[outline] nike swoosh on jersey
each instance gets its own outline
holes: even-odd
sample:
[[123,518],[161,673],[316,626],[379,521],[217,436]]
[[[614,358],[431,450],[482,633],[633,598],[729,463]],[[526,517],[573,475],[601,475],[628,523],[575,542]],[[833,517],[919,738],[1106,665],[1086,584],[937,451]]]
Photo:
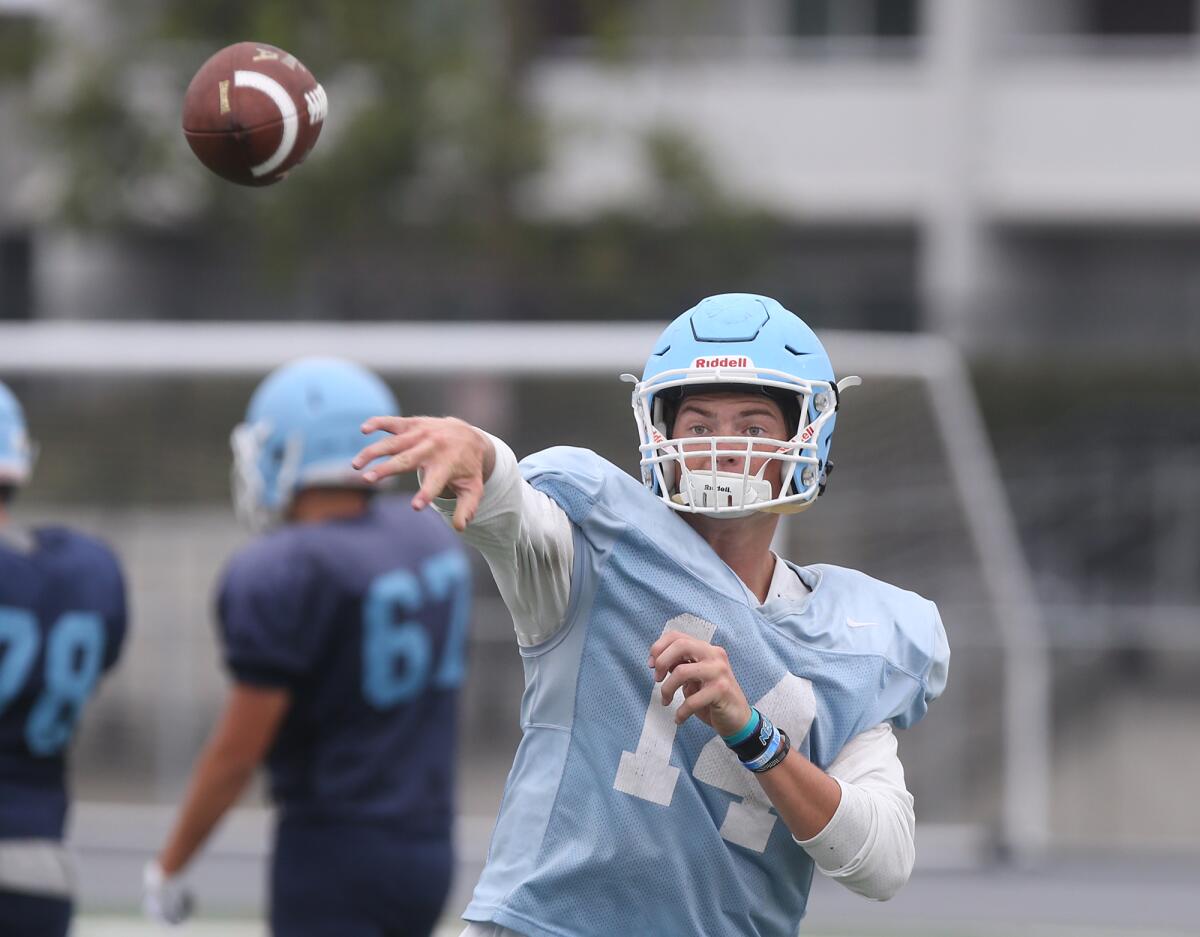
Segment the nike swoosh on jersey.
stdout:
[[846,619],[846,623],[849,627],[854,628],[872,627],[877,625],[877,623],[870,621],[858,621],[852,618],[848,617]]

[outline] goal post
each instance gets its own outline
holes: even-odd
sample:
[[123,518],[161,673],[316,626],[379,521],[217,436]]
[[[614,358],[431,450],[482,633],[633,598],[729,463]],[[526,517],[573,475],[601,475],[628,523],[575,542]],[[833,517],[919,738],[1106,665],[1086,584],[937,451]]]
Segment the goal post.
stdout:
[[[1029,569],[965,363],[953,345],[934,336],[826,330],[820,333],[839,375],[859,374],[865,384],[846,393],[832,449],[836,467],[826,496],[809,512],[788,520],[779,540],[798,562],[827,561],[850,565],[939,601],[954,653],[947,701],[930,712],[940,738],[924,737],[916,747],[922,759],[949,761],[944,770],[958,780],[937,779],[938,765],[904,764],[922,785],[921,814],[931,803],[958,818],[984,816],[1002,845],[1020,857],[1042,853],[1048,840],[1051,712],[1049,650]],[[660,328],[658,324],[537,322],[269,323],[223,322],[72,322],[0,323],[0,378],[26,388],[56,385],[59,409],[70,409],[61,387],[72,382],[141,381],[145,387],[185,378],[212,388],[253,381],[284,361],[310,354],[351,357],[392,380],[441,385],[452,403],[455,382],[483,380],[483,399],[504,384],[615,380],[621,372],[639,372]],[[120,527],[119,511],[103,509],[104,491],[73,491],[70,501],[102,524],[106,517]],[[991,746],[999,771],[994,815],[978,809],[985,796],[974,788],[994,783],[995,772],[984,770]],[[637,469],[632,416],[628,416],[627,436],[605,440],[611,451],[629,451],[626,468]],[[98,418],[112,422],[114,442],[134,432],[116,402]],[[202,512],[175,511],[173,524],[217,524]],[[526,421],[537,420],[551,444],[560,426],[539,410]],[[145,562],[163,562],[131,532]],[[627,403],[627,390],[613,389],[614,408]],[[172,506],[147,504],[145,511],[171,513]],[[52,514],[66,520],[72,511],[53,506]],[[509,419],[522,423],[519,404]],[[172,744],[160,725],[161,744]]]

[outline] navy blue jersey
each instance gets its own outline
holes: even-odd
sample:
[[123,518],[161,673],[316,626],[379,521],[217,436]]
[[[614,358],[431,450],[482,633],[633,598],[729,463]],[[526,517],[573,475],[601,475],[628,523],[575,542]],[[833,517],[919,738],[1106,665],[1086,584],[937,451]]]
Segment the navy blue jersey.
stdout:
[[65,752],[81,711],[102,674],[117,661],[126,629],[125,591],[119,565],[112,551],[98,540],[61,527],[33,530],[26,545],[0,537],[0,838],[61,838],[66,811]]
[[238,683],[288,689],[291,705],[267,758],[271,794],[286,819],[340,819],[380,821],[415,835],[445,835],[451,825],[457,689],[462,680],[470,598],[469,563],[455,536],[435,512],[415,512],[405,499],[376,500],[364,515],[354,519],[286,526],[256,541],[232,559],[223,577],[218,609],[226,662]]

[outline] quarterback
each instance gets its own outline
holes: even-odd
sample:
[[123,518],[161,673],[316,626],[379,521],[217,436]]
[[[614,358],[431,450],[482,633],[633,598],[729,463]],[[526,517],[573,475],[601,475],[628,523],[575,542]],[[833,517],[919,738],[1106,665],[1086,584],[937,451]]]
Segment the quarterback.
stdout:
[[769,549],[780,517],[810,507],[826,486],[831,438],[842,391],[858,379],[837,380],[822,344],[802,321],[769,297],[733,293],[706,299],[667,326],[631,395],[640,438],[640,481],[586,449],[555,448],[518,462],[505,443],[455,419],[374,417],[362,429],[393,434],[364,448],[355,461],[368,481],[416,469],[423,478],[413,506],[435,505],[484,554],[514,620],[527,682],[520,713],[523,733],[494,830],[486,866],[467,909],[465,937],[607,937],[611,934],[793,936],[804,914],[814,868],[869,899],[887,900],[907,881],[914,860],[914,813],[893,731],[918,721],[945,684],[950,651],[933,603],[851,569],[790,563]]

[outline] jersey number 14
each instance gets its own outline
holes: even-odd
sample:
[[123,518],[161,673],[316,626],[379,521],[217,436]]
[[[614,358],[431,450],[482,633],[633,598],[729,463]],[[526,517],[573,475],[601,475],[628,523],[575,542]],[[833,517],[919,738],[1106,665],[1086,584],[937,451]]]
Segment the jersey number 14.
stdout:
[[[697,780],[734,795],[720,829],[721,836],[726,840],[759,853],[764,852],[778,818],[772,811],[772,805],[753,774],[745,769],[719,736],[714,735],[697,757],[692,773]],[[654,684],[636,751],[622,753],[614,784],[615,790],[665,806],[670,806],[680,769],[669,763],[677,729],[673,718],[684,698],[680,689],[669,706],[661,705],[660,684]],[[776,685],[753,704],[798,744],[807,736],[816,714],[815,696],[810,680],[787,673]],[[681,615],[668,622],[663,631],[677,630],[709,642],[717,628],[712,623],[693,615]]]

